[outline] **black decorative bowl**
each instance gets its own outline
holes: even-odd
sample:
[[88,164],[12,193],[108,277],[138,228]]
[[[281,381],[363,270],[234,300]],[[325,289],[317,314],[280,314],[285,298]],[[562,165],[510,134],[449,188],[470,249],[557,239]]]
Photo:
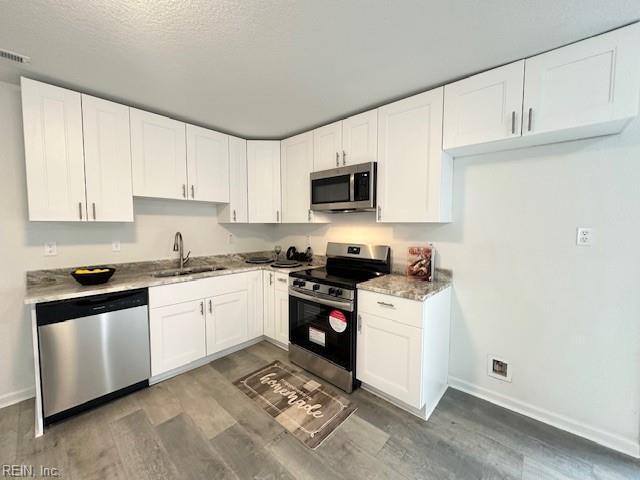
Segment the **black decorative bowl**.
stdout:
[[[103,266],[92,266],[88,267],[80,267],[70,272],[71,276],[79,283],[84,286],[104,284],[112,277],[116,270],[115,268]],[[100,271],[93,272],[98,269]]]

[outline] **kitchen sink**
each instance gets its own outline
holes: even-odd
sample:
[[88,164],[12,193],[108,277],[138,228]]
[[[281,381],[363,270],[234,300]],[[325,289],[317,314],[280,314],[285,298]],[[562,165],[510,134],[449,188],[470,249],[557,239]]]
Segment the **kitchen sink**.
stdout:
[[225,267],[213,267],[207,266],[205,267],[198,267],[179,269],[172,269],[155,272],[151,275],[154,277],[168,277],[189,275],[201,273],[212,272],[219,271],[228,269]]

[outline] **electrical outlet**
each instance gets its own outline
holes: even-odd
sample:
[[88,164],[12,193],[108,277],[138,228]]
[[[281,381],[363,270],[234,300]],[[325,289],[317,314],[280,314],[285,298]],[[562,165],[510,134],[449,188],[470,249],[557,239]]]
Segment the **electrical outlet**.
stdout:
[[310,245],[310,237],[308,234],[306,237],[306,244],[308,248]]
[[229,233],[228,236],[228,244],[233,244],[234,242],[234,237],[232,233]]
[[487,358],[487,374],[492,377],[504,381],[511,382],[512,372],[509,362],[504,359],[490,353]]
[[56,256],[57,254],[57,245],[55,241],[50,241],[52,242],[46,242],[44,245],[44,255],[47,256]]
[[577,227],[576,245],[581,246],[591,246],[593,239],[593,233],[592,228],[588,227]]
[[112,243],[112,251],[115,252],[120,252],[121,250],[121,244],[119,240],[113,240]]

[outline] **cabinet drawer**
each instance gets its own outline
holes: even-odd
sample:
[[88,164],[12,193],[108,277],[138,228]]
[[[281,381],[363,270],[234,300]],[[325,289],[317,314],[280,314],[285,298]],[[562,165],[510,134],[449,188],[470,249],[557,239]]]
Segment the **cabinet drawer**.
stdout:
[[277,291],[288,292],[288,281],[289,277],[288,274],[284,274],[276,273],[274,277],[275,286],[275,290]]
[[381,317],[393,320],[399,323],[420,328],[423,328],[423,304],[420,302],[403,298],[361,290],[358,293],[358,311],[372,314]]

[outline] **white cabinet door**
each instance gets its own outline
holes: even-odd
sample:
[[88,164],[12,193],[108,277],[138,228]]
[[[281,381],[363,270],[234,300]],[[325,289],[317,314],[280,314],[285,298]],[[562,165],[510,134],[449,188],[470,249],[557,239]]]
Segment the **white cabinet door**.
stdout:
[[377,161],[377,157],[378,113],[378,109],[373,110],[349,117],[342,122],[342,152],[341,165],[350,165],[368,162],[373,162]]
[[282,189],[282,223],[308,223],[312,221],[310,206],[310,174],[313,169],[313,132],[308,132],[281,141],[281,167]]
[[264,323],[263,325],[264,335],[272,339],[276,339],[275,314],[275,296],[274,298],[275,290],[275,275],[273,272],[263,271],[263,294],[264,316]]
[[281,194],[280,171],[280,141],[247,141],[248,194],[248,223],[279,223],[281,219]]
[[219,206],[218,215],[219,222],[232,223],[248,223],[247,194],[248,196],[247,174],[247,141],[238,137],[229,136],[229,205]]
[[360,329],[357,338],[357,378],[363,382],[409,405],[419,409],[423,406],[422,385],[422,329],[398,323],[392,320],[364,312],[359,314]]
[[638,113],[638,84],[640,83],[638,49],[640,42],[640,23],[626,27],[526,59],[523,136],[619,121],[624,122]]
[[131,146],[133,178],[133,192],[135,196],[180,199],[187,198],[186,148],[185,131],[185,124],[175,120],[145,111],[130,108]]
[[152,375],[155,376],[204,357],[206,353],[204,300],[199,300],[150,309],[150,338]]
[[288,291],[276,288],[274,293],[275,327],[275,340],[284,345],[288,345],[289,341],[289,298]]
[[441,222],[450,220],[451,184],[451,159],[442,153],[442,123],[443,87],[436,89],[389,104],[379,108],[378,119],[379,124],[378,175],[377,191],[378,197],[378,222]]
[[133,222],[133,202],[130,139],[129,116],[129,107],[87,95],[82,94],[82,113],[88,218],[92,221]]
[[320,171],[335,168],[342,165],[342,122],[338,121],[328,125],[318,128],[313,131],[314,139],[314,149],[313,160],[314,164],[313,171]]
[[219,295],[206,299],[206,354],[210,355],[240,344],[247,340],[248,330],[248,292],[246,288],[235,292]]
[[448,149],[500,140],[507,138],[520,136],[525,62],[521,60],[444,86],[444,126],[443,149]]
[[229,139],[228,135],[192,125],[186,124],[187,177],[189,190],[188,195],[190,199],[210,202],[229,203]]
[[264,307],[263,302],[263,271],[255,271],[244,274],[247,278],[248,292],[248,326],[247,341],[264,335],[263,312]]
[[29,217],[30,221],[77,221],[86,220],[86,203],[82,127],[81,95],[75,92],[21,77],[21,85]]

